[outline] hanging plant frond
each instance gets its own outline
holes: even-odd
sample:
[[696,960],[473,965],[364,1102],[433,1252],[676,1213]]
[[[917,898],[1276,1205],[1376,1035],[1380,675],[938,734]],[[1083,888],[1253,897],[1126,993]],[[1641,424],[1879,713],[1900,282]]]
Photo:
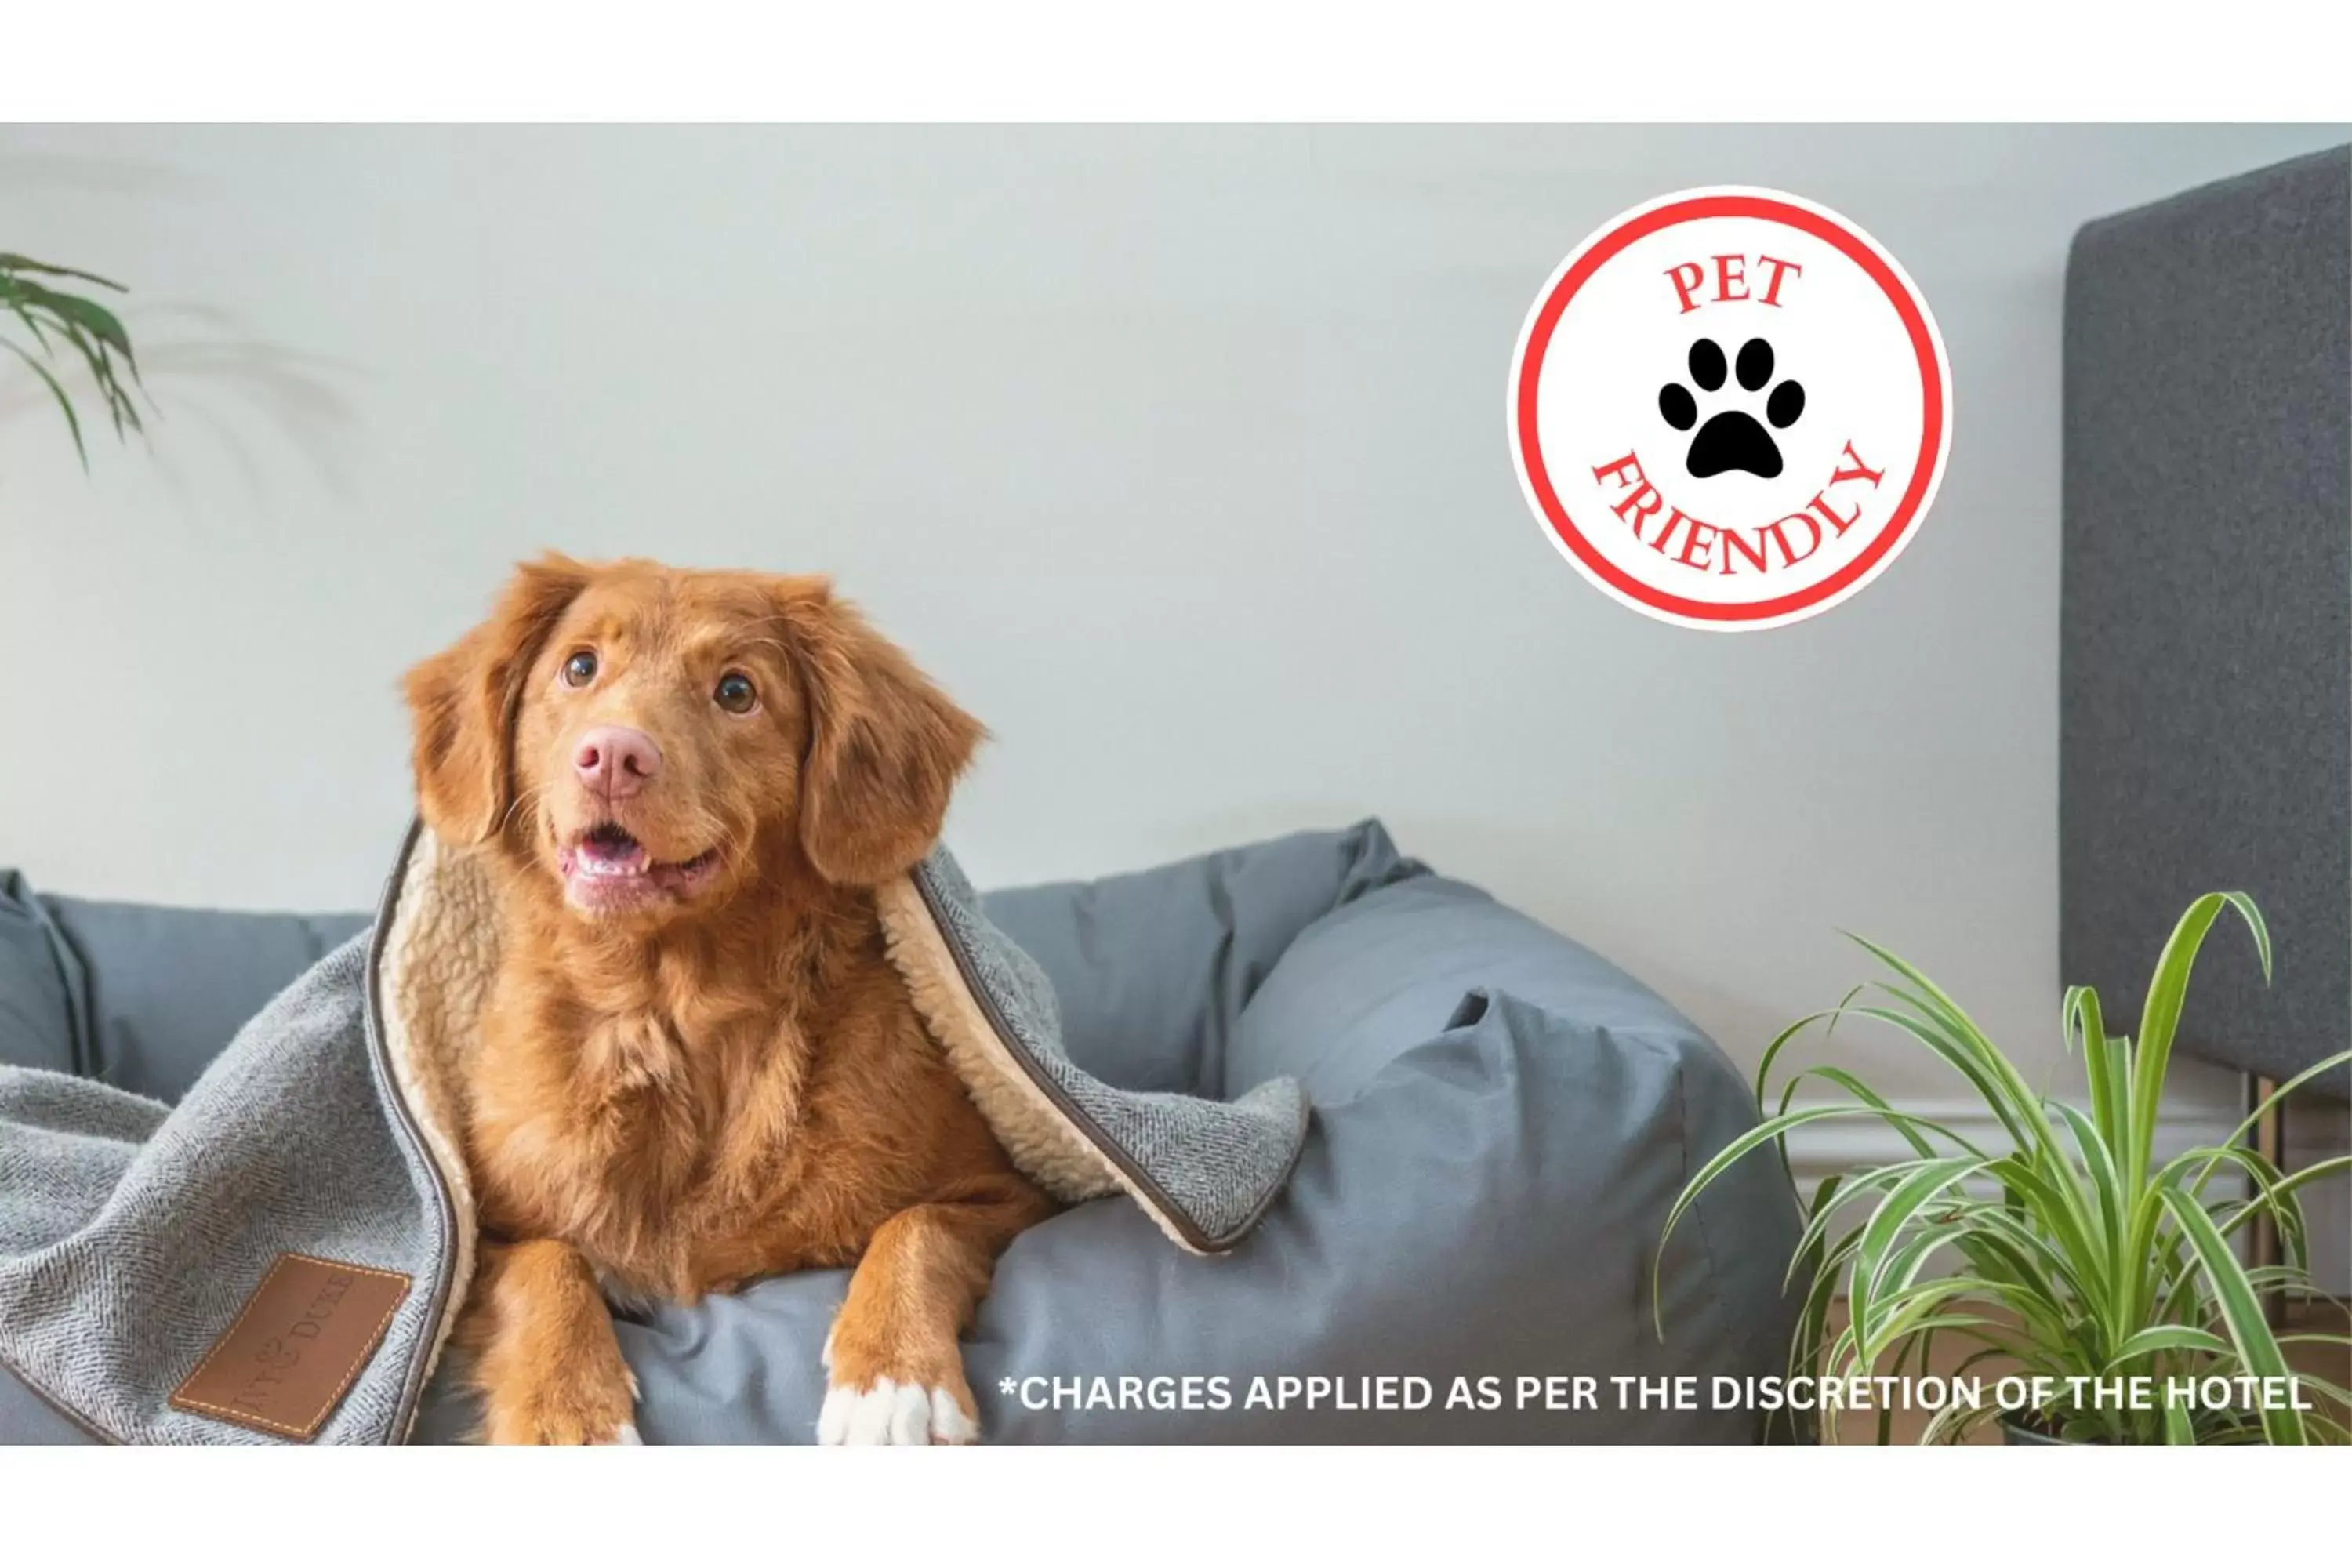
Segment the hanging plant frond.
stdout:
[[0,344],[32,369],[58,404],[85,468],[89,458],[80,413],[55,365],[84,366],[118,438],[144,430],[134,393],[139,384],[139,369],[131,340],[119,317],[94,299],[57,285],[57,280],[88,283],[121,294],[123,286],[98,275],[9,253],[0,253]]

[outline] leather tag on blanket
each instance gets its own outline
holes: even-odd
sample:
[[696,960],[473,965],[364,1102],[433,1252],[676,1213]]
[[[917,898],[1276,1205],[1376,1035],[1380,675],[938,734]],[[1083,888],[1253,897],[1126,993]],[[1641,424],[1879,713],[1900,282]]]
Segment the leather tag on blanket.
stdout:
[[373,1353],[412,1283],[406,1275],[287,1252],[278,1256],[238,1315],[194,1372],[170,1396],[171,1406],[271,1434],[308,1441],[313,1438]]

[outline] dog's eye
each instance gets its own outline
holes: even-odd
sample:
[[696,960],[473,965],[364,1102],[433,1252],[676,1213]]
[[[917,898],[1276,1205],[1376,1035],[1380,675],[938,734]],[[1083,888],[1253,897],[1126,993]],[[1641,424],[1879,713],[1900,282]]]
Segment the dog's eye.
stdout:
[[573,687],[585,686],[594,679],[599,665],[594,652],[583,649],[572,655],[562,667],[562,677],[565,684]]
[[714,700],[723,710],[739,715],[750,713],[757,704],[757,692],[751,679],[740,672],[730,671],[721,677],[714,691]]

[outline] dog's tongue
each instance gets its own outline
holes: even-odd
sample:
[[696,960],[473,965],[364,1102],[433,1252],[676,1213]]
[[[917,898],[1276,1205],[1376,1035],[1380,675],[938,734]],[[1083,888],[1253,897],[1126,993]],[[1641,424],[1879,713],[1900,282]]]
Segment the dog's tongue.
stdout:
[[644,847],[628,834],[615,826],[599,826],[581,840],[577,853],[583,869],[593,875],[632,874],[646,868],[647,858]]

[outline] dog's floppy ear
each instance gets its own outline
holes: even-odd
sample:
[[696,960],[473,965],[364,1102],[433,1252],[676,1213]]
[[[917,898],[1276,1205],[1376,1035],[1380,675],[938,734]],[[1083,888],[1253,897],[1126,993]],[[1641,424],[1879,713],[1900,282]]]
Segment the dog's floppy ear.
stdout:
[[933,685],[898,647],[874,631],[856,610],[833,597],[824,578],[778,579],[775,594],[802,668],[811,733],[801,783],[800,831],[804,854],[820,875],[838,885],[867,887],[908,869],[922,858],[940,832],[952,787],[986,731]]
[[404,689],[414,722],[413,762],[421,815],[437,836],[449,844],[478,845],[495,835],[512,798],[509,740],[523,681],[554,625],[590,578],[590,568],[556,552],[518,567],[488,620],[465,635],[456,645],[417,664],[405,677]]

